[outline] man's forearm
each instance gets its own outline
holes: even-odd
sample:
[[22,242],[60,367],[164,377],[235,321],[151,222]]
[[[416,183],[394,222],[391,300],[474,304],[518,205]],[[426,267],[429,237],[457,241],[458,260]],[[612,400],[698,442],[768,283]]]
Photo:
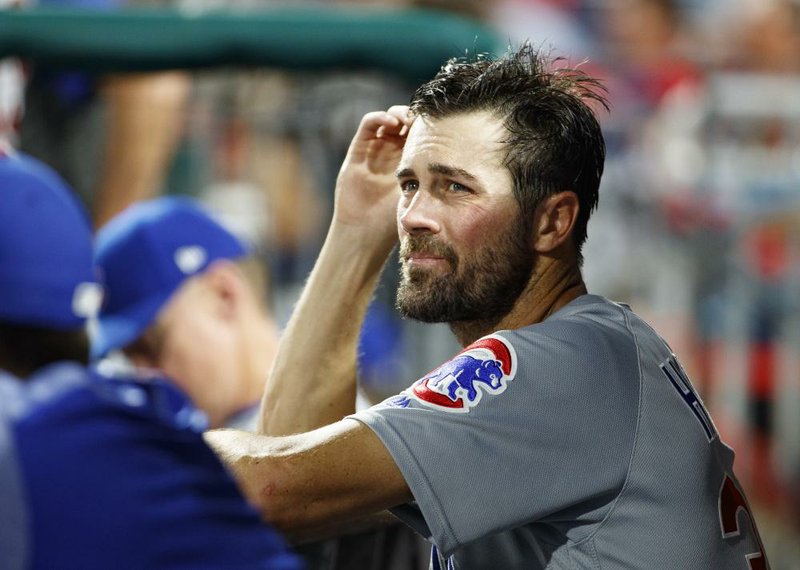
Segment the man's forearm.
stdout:
[[354,411],[356,392],[357,352],[360,329],[388,252],[369,253],[370,247],[363,247],[348,234],[348,227],[332,229],[281,340],[281,344],[267,384],[262,405],[261,432],[268,435],[286,435],[308,431],[334,422]]
[[275,525],[293,542],[316,540],[373,526],[385,516],[386,509],[411,501],[411,494],[397,466],[387,450],[370,428],[355,420],[347,419],[308,433],[284,437],[272,437],[236,430],[216,430],[205,433],[205,439],[232,472],[244,494],[265,520]]
[[354,410],[355,402],[357,353],[359,334],[364,317],[382,268],[397,238],[396,211],[399,192],[395,173],[411,120],[404,106],[395,106],[388,110],[368,113],[361,120],[337,179],[333,218],[325,244],[282,339],[262,403],[261,432],[268,435],[285,435],[303,432],[335,422]]

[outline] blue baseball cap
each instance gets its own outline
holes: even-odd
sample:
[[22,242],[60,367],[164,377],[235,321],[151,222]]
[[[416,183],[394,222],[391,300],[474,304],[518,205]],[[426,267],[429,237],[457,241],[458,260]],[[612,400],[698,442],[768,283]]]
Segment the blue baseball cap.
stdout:
[[250,248],[215,220],[191,198],[173,196],[159,198],[134,204],[115,217],[100,229],[95,238],[95,262],[103,278],[106,292],[91,339],[91,358],[97,359],[136,340],[155,320],[159,312],[172,295],[186,279],[203,272],[216,259],[237,259],[248,253]]
[[102,290],[97,281],[92,259],[92,232],[87,213],[66,183],[49,167],[27,154],[0,151],[0,321],[63,330],[79,329],[84,326],[87,318],[93,316],[101,302]]

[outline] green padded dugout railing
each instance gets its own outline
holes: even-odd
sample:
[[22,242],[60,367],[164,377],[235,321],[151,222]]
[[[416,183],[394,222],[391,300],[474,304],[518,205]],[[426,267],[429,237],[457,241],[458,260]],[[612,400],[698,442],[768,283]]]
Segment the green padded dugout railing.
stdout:
[[434,11],[420,10],[390,10],[332,7],[266,9],[246,12],[222,11],[191,13],[174,10],[128,9],[110,12],[44,9],[0,10],[0,56],[15,55],[51,65],[97,71],[137,71],[177,68],[193,69],[226,66],[262,66],[296,70],[379,69],[417,82],[430,78],[447,58],[482,52],[497,53],[501,48],[498,38],[491,30],[473,21]]

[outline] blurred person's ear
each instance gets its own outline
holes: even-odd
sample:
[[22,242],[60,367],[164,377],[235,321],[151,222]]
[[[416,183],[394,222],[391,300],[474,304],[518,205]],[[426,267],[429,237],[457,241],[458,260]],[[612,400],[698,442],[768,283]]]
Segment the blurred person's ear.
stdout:
[[232,320],[238,317],[240,312],[247,309],[246,305],[247,299],[247,285],[241,271],[234,261],[226,259],[219,259],[210,264],[203,274],[203,280],[213,296],[215,313],[224,320]]

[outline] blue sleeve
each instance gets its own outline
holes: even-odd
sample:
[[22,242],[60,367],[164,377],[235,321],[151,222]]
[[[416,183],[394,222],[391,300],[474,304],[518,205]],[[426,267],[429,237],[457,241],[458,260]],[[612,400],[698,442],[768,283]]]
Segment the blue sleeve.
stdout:
[[234,482],[197,431],[188,427],[183,429],[105,400],[88,390],[75,390],[17,423],[15,435],[28,495],[33,568],[48,569],[67,566],[71,568],[160,569],[248,568],[295,569],[301,564],[275,532],[264,525],[239,492]]
[[10,423],[5,416],[2,400],[0,402],[0,568],[11,570],[20,570],[26,567],[27,545],[27,520],[23,497],[23,493],[14,444],[11,437]]

